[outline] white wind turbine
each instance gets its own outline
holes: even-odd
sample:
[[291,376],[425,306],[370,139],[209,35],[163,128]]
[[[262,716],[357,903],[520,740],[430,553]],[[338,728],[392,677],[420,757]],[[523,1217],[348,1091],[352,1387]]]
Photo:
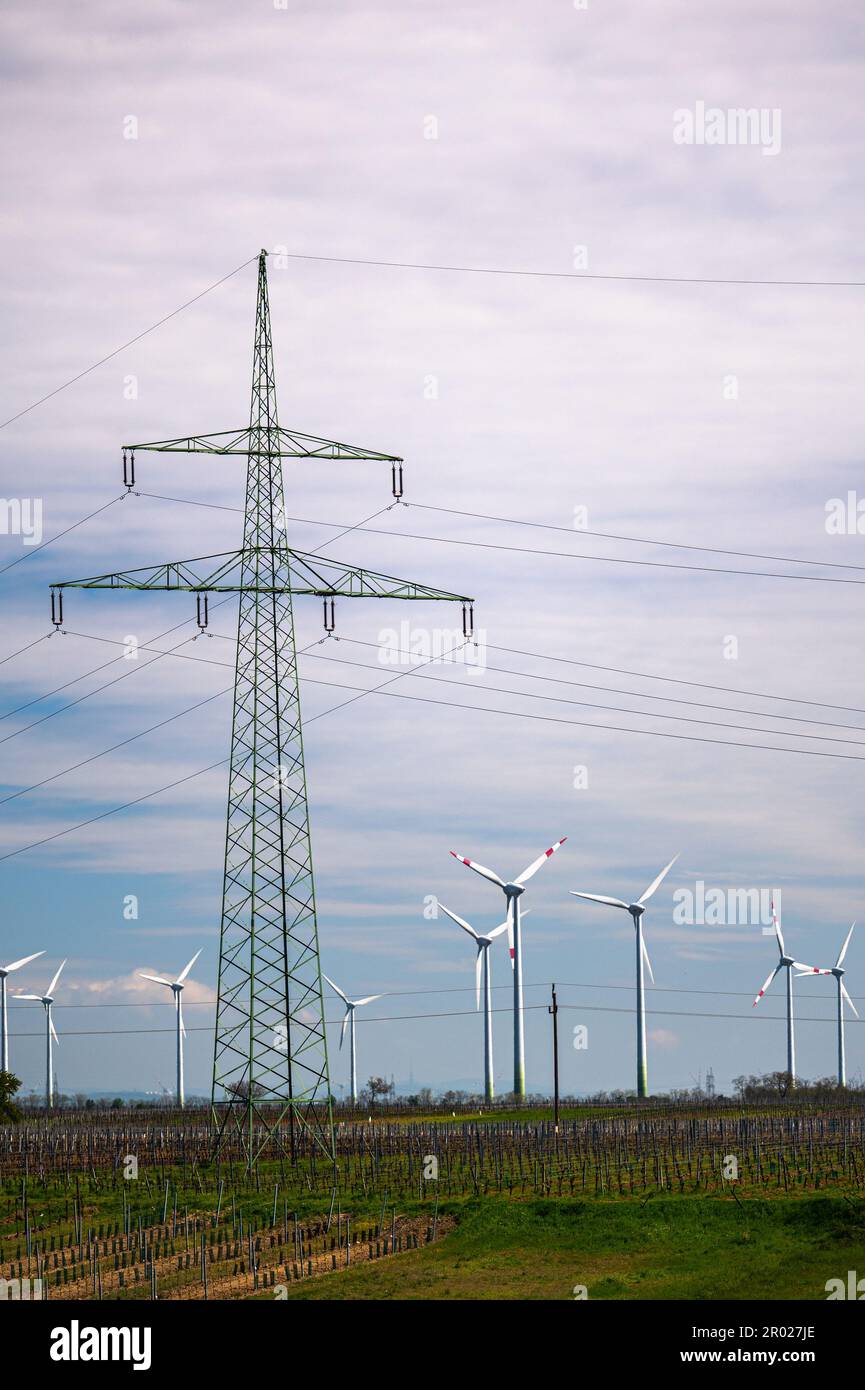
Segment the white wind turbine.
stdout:
[[53,1052],[52,1042],[59,1044],[59,1039],[53,1022],[52,1013],[54,991],[62,971],[66,963],[64,958],[44,995],[26,994],[17,994],[14,998],[22,1000],[30,1000],[42,1003],[45,1009],[46,1025],[46,1104],[49,1109],[54,1106]]
[[354,1012],[356,1008],[379,999],[381,995],[367,996],[357,1000],[349,1000],[343,992],[330,978],[323,974],[323,977],[345,1004],[346,1009],[342,1024],[339,1047],[342,1048],[345,1036],[346,1026],[350,1023],[350,1067],[351,1097],[353,1104],[357,1104],[358,1097],[357,1084],[356,1049],[355,1021]]
[[637,1002],[637,1092],[639,1098],[648,1096],[644,966],[648,970],[651,981],[655,983],[651,965],[643,936],[642,919],[648,901],[660,885],[678,858],[678,853],[659,874],[636,901],[629,903],[613,897],[592,894],[571,890],[572,894],[582,899],[622,909],[630,913],[635,930]]
[[525,890],[525,885],[539,869],[565,842],[568,837],[563,837],[530,864],[525,870],[512,881],[506,882],[491,870],[453,851],[449,852],[453,857],[496,885],[504,891],[508,907],[510,950],[514,984],[514,1096],[519,1099],[525,1099],[525,1060],[520,897]]
[[470,935],[476,944],[476,1007],[480,1009],[481,978],[483,974],[484,992],[484,1037],[485,1093],[486,1103],[491,1104],[494,1098],[494,1081],[492,1017],[491,976],[489,953],[493,940],[509,928],[510,922],[509,918],[486,935],[481,935],[466,921],[449,910],[443,903],[439,902],[441,908],[452,921]]
[[8,1027],[7,1022],[7,976],[31,961],[44,954],[43,950],[27,957],[18,960],[5,967],[0,967],[0,1070],[9,1071]]
[[182,1016],[182,993],[187,976],[202,952],[201,947],[174,981],[142,972],[137,972],[140,977],[170,988],[174,995],[176,1015],[176,1064],[177,1070],[176,1087],[177,1105],[183,1109],[185,1102],[184,1079],[183,1044],[186,1032]]
[[855,925],[854,921],[841,948],[834,967],[828,968],[812,968],[802,972],[797,977],[808,974],[834,975],[837,987],[837,1028],[838,1050],[838,1084],[842,1087],[846,1086],[846,1070],[843,1001],[846,999],[855,1016],[860,1018],[843,982],[844,970],[842,965]]
[[771,905],[772,920],[779,951],[779,962],[767,978],[755,999],[752,1008],[756,1006],[767,991],[777,974],[783,969],[787,970],[786,987],[787,1009],[787,1072],[790,1078],[790,1084],[795,1086],[795,1051],[792,970],[803,973],[818,973],[814,967],[797,961],[786,953],[784,941],[773,901]]

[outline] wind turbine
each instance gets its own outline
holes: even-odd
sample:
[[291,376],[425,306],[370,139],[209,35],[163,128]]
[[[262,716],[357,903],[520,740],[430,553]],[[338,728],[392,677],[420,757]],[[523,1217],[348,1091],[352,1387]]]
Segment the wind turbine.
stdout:
[[453,857],[502,889],[505,893],[511,927],[509,936],[514,985],[514,1094],[517,1099],[525,1099],[525,1061],[520,897],[525,890],[525,885],[539,869],[565,842],[568,837],[563,837],[534,861],[512,881],[506,882],[491,870],[453,851],[449,852]]
[[814,968],[801,972],[797,977],[801,978],[803,974],[815,974],[834,975],[837,987],[837,1024],[838,1046],[838,1084],[842,1087],[846,1086],[846,1071],[843,1003],[845,998],[855,1016],[860,1018],[843,982],[844,970],[842,965],[855,925],[854,921],[839,952],[835,965],[830,968]]
[[484,1050],[485,1072],[485,1097],[487,1104],[491,1104],[494,1098],[494,1082],[492,1018],[491,975],[489,949],[494,939],[510,927],[510,914],[504,922],[486,935],[481,935],[466,921],[449,910],[442,902],[438,904],[452,921],[470,935],[476,944],[476,1007],[480,1009],[481,978],[483,974],[484,992]]
[[341,989],[328,977],[323,973],[323,977],[345,1003],[346,1009],[342,1024],[339,1047],[342,1048],[347,1025],[350,1020],[350,1069],[351,1097],[353,1104],[357,1104],[358,1096],[357,1085],[356,1048],[355,1021],[354,1012],[356,1008],[379,999],[381,995],[368,996],[354,1001],[348,999]]
[[176,1043],[177,1073],[176,1090],[178,1107],[182,1109],[185,1103],[184,1083],[183,1042],[186,1032],[182,1016],[182,993],[185,981],[191,969],[202,952],[201,947],[174,981],[142,972],[137,972],[140,977],[170,988],[174,995],[176,1014]]
[[7,989],[6,980],[8,975],[43,954],[43,951],[18,960],[5,967],[0,967],[0,1070],[8,1072],[9,1066],[8,1032],[7,1023]]
[[651,981],[655,983],[651,965],[643,936],[642,919],[648,901],[660,885],[678,858],[678,853],[635,902],[628,903],[613,897],[592,894],[570,890],[573,895],[582,899],[626,910],[631,915],[635,931],[637,1000],[637,1093],[640,1098],[648,1096],[644,966],[648,970]]
[[46,1025],[46,1106],[52,1109],[54,1100],[53,1055],[52,1040],[59,1045],[59,1040],[52,1018],[53,995],[61,973],[66,963],[64,958],[44,995],[26,994],[19,994],[13,997],[22,1000],[30,1000],[42,1003],[45,1009]]
[[752,1008],[756,1006],[767,991],[777,974],[785,968],[787,972],[786,988],[787,1006],[787,1072],[790,1077],[790,1085],[795,1087],[795,1051],[792,970],[803,973],[819,973],[815,967],[796,961],[786,953],[784,941],[777,915],[772,901],[771,908],[773,925],[779,950],[779,962],[767,978],[755,999]]

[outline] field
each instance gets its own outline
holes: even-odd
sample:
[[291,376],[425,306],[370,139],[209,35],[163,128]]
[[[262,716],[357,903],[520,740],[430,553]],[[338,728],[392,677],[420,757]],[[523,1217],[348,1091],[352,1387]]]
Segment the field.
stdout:
[[826,1281],[865,1267],[865,1112],[855,1104],[812,1104],[794,1100],[761,1108],[734,1105],[578,1107],[562,1115],[557,1135],[547,1112],[502,1110],[475,1116],[382,1114],[370,1119],[346,1117],[337,1124],[338,1179],[310,1144],[299,1144],[296,1164],[274,1152],[247,1174],[239,1148],[212,1159],[205,1111],[64,1112],[0,1128],[0,1272],[4,1278],[37,1281],[48,1299],[575,1299],[821,1299],[826,1299]]

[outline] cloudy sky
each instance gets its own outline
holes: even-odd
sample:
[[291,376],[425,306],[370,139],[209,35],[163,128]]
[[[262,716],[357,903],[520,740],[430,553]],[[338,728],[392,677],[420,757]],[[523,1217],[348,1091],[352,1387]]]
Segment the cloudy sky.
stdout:
[[[480,668],[436,665],[320,720],[312,717],[394,673],[380,658],[383,633],[410,621],[400,640],[429,640],[444,620],[438,607],[340,603],[339,636],[301,659],[323,966],[350,994],[387,993],[359,1027],[360,1069],[438,1087],[479,1082],[482,1062],[470,944],[449,922],[423,914],[434,894],[481,929],[502,919],[495,891],[447,855],[453,848],[511,876],[563,834],[569,841],[530,885],[525,939],[528,1086],[550,1085],[548,982],[561,983],[564,1091],[633,1085],[633,942],[629,919],[568,897],[569,888],[633,897],[678,850],[682,853],[646,922],[657,987],[650,995],[650,1084],[659,1089],[784,1065],[781,989],[754,1013],[750,1001],[776,957],[759,924],[677,923],[673,904],[697,886],[779,890],[786,934],[797,956],[829,965],[861,902],[865,746],[859,536],[827,532],[827,503],[862,487],[864,287],[712,281],[863,282],[863,18],[849,4],[636,2],[273,4],[272,0],[35,7],[12,1],[2,17],[3,213],[2,477],[0,802],[1,956],[47,953],[16,980],[36,990],[70,957],[57,997],[63,1089],[154,1089],[172,1082],[171,1016],[136,970],[176,971],[203,946],[190,990],[188,1090],[209,1086],[226,788],[223,766],[150,799],[148,794],[228,755],[234,604],[212,611],[212,637],[196,640],[190,596],[67,594],[65,636],[46,638],[50,581],[231,549],[240,543],[243,461],[139,455],[138,490],[40,551],[13,530],[16,498],[40,503],[44,541],[120,496],[120,442],[242,427],[247,420],[255,282],[253,264],[64,390],[36,403],[267,247],[281,423],[405,456],[407,501],[332,544],[333,557],[476,596]],[[292,545],[310,550],[390,504],[390,476],[382,464],[286,465]],[[802,983],[798,1040],[801,1073],[822,1076],[834,1067],[829,981]],[[11,1011],[13,1063],[29,1088],[43,1080],[39,1010],[21,1004]],[[509,1088],[509,968],[503,946],[495,953],[497,1083]],[[548,278],[357,264],[364,261],[553,272]],[[673,136],[711,111],[725,141],[682,143]],[[764,137],[741,141],[725,112],[764,111]],[[298,603],[298,645],[319,642],[319,604]],[[122,659],[126,636],[192,657]],[[865,1030],[849,1027],[850,1071],[862,1071]],[[848,959],[854,997],[865,955],[855,935]],[[58,833],[143,796],[148,800],[68,834]],[[704,554],[697,547],[822,563]],[[332,1029],[334,1085],[347,1080]],[[588,1049],[569,1046],[575,1025],[588,1025]]]

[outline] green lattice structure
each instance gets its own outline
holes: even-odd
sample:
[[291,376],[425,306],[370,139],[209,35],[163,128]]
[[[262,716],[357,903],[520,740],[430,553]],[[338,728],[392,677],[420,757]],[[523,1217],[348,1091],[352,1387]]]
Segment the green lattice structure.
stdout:
[[69,587],[239,593],[239,603],[212,1096],[215,1152],[231,1132],[239,1136],[250,1167],[270,1143],[296,1154],[299,1140],[334,1164],[335,1157],[293,614],[293,596],[386,598],[471,603],[470,598],[290,549],[286,538],[282,459],[375,460],[401,465],[400,457],[282,429],[278,424],[265,251],[259,257],[251,412],[248,429],[124,446],[124,477],[132,485],[135,451],[242,455],[248,459],[242,548],[237,552],[166,563],[52,585],[52,611],[62,616],[62,591]]

